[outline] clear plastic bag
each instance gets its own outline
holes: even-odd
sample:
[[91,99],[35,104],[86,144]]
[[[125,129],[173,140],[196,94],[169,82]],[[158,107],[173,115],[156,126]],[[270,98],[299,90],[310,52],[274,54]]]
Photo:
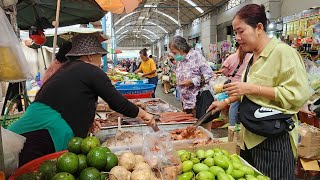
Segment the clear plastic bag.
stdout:
[[216,94],[221,93],[221,92],[223,88],[224,83],[228,80],[228,78],[224,76],[217,76],[216,78],[212,78],[209,82],[209,84],[212,88],[214,93]]
[[30,72],[29,66],[23,53],[21,45],[14,31],[3,10],[0,7],[0,25],[1,23],[0,30],[0,81],[16,82],[25,80],[33,78]]
[[143,147],[143,155],[145,159],[145,160],[152,168],[160,170],[162,179],[174,179],[180,173],[181,169],[181,164],[180,160],[175,153],[172,142],[170,133],[162,131],[157,131],[159,132],[152,132],[146,133],[144,136]]
[[152,167],[161,167],[164,165],[171,164],[171,162],[168,156],[167,155],[172,153],[173,149],[173,145],[169,132],[159,131],[157,132],[151,132],[147,133],[144,135],[143,148],[143,154],[147,163]]
[[19,163],[19,154],[23,147],[25,142],[26,138],[20,135],[10,131],[1,127],[1,129],[3,148],[4,155],[5,171],[7,176],[11,175],[18,167]]

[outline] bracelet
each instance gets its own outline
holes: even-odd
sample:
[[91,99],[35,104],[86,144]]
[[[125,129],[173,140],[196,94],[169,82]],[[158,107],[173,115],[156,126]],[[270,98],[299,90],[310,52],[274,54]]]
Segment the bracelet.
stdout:
[[261,86],[259,86],[258,90],[258,94],[256,95],[260,96],[261,94]]
[[229,98],[226,98],[225,100],[229,106],[231,103],[231,102]]

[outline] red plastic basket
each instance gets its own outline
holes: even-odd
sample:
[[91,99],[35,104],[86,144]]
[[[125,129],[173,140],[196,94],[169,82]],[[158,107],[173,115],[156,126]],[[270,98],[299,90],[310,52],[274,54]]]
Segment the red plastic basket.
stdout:
[[147,98],[151,98],[153,93],[155,92],[146,92],[148,93],[136,94],[121,94],[128,99],[136,99]]
[[14,180],[18,177],[26,173],[30,173],[38,170],[40,166],[44,161],[49,160],[55,159],[60,157],[60,156],[66,152],[68,151],[66,150],[64,151],[62,151],[46,155],[39,158],[33,160],[29,162],[22,166],[13,173],[9,178],[9,180]]

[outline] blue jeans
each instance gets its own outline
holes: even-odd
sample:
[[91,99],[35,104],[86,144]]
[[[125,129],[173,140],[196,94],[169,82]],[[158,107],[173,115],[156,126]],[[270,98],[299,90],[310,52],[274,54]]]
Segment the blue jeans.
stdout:
[[157,87],[158,81],[158,76],[156,76],[152,78],[148,78],[148,83],[150,84],[154,84],[155,85],[154,92],[152,95],[152,98],[155,98],[155,92]]
[[235,125],[238,120],[238,113],[239,109],[240,101],[235,102],[230,104],[229,113],[229,120],[230,126],[235,126]]

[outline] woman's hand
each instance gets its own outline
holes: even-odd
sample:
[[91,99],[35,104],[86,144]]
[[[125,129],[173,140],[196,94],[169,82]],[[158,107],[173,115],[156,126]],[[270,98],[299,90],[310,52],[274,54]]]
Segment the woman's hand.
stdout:
[[211,115],[212,114],[213,114],[221,110],[227,106],[228,105],[226,101],[214,101],[209,107],[207,111],[213,110],[212,111]]
[[95,133],[99,131],[100,131],[101,127],[102,127],[100,121],[98,120],[94,120],[93,124],[92,125],[89,129],[89,130],[91,133]]
[[187,86],[187,87],[192,85],[193,83],[193,81],[191,80],[183,80],[185,81],[181,81],[183,82],[178,85],[183,86]]
[[258,88],[256,85],[248,83],[242,82],[232,82],[234,83],[229,83],[224,85],[223,87],[223,91],[228,93],[227,94],[230,96],[240,96],[245,95],[252,94],[254,90]]
[[143,121],[149,126],[156,124],[156,122],[153,115],[152,115],[148,113],[147,112],[143,118],[142,116]]

